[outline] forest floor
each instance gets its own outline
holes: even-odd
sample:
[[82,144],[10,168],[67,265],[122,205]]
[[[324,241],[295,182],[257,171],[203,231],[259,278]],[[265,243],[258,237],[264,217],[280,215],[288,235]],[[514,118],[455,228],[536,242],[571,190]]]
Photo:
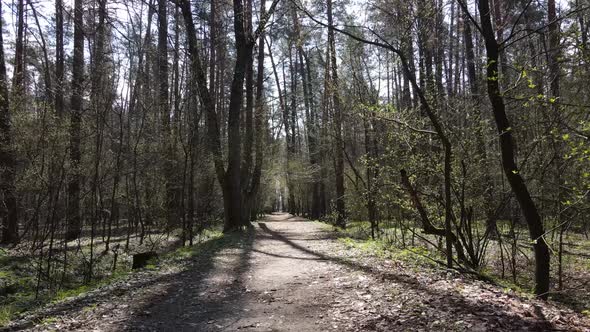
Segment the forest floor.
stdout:
[[376,255],[344,241],[326,225],[286,214],[274,214],[268,216],[247,233],[221,237],[191,249],[190,254],[163,261],[156,266],[133,274],[126,278],[74,298],[65,300],[24,316],[9,326],[7,330],[150,331],[543,331],[551,330],[590,331],[590,318],[555,303],[542,301],[437,267],[414,265],[406,261]]

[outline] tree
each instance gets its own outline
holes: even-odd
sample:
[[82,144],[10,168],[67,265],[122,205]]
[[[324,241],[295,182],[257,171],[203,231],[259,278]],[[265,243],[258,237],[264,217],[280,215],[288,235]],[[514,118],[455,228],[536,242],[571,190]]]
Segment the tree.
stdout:
[[168,16],[167,9],[168,1],[164,0],[158,0],[158,58],[157,56],[158,70],[157,74],[158,82],[158,109],[161,119],[161,126],[163,154],[165,157],[163,165],[163,171],[166,183],[165,206],[168,227],[172,228],[176,222],[177,214],[176,215],[177,206],[176,202],[179,198],[177,194],[176,183],[174,178],[173,161],[175,157],[174,147],[172,143],[173,138],[170,123],[170,118],[168,72]]
[[[9,97],[6,72],[4,45],[2,34],[3,27],[0,19],[0,173],[1,182],[0,187],[0,192],[3,196],[2,213],[3,225],[1,243],[16,243],[18,240],[18,207],[15,184],[16,168],[16,163],[13,145],[12,123],[10,111]],[[0,17],[2,12],[1,3],[0,5]]]
[[18,17],[17,26],[17,32],[15,50],[15,67],[13,79],[13,86],[15,91],[13,93],[20,99],[16,102],[19,104],[22,103],[21,94],[25,91],[23,91],[25,63],[24,36],[25,22],[24,11],[25,9],[24,4],[24,0],[18,0],[17,5],[17,13]]
[[197,45],[196,34],[189,2],[185,1],[181,3],[183,15],[185,21],[193,69],[195,73],[201,100],[207,110],[207,115],[209,148],[213,156],[217,177],[223,191],[225,219],[224,232],[229,232],[237,230],[246,224],[242,214],[242,205],[241,158],[241,139],[240,122],[243,99],[243,89],[247,66],[250,60],[255,42],[263,30],[278,1],[274,1],[269,12],[261,18],[258,28],[254,34],[249,34],[245,22],[243,0],[233,0],[234,18],[234,33],[236,44],[236,61],[234,67],[230,93],[227,128],[228,132],[228,143],[227,170],[224,165],[218,124],[212,97],[208,88]]
[[335,158],[334,162],[335,168],[336,202],[336,224],[342,227],[346,226],[345,190],[344,181],[344,142],[342,136],[342,128],[343,110],[340,100],[338,82],[338,73],[336,59],[336,50],[333,23],[332,0],[327,0],[327,7],[328,29],[328,44],[331,69],[329,82],[333,100],[334,116],[334,124],[333,122],[335,140],[334,145],[334,152]]
[[63,10],[63,0],[56,0],[55,6],[56,14],[56,31],[55,38],[56,42],[55,59],[55,78],[56,82],[55,101],[55,108],[57,116],[63,116],[64,110],[64,97],[63,93],[64,89],[63,87],[64,81],[64,33]]
[[70,171],[68,187],[68,227],[66,235],[66,240],[72,240],[78,238],[81,232],[82,222],[80,211],[80,202],[81,176],[80,171],[81,152],[80,148],[81,144],[81,122],[83,102],[84,82],[84,28],[83,23],[84,9],[82,0],[75,0],[74,5],[74,40],[72,78],[72,93],[70,105]]
[[486,76],[487,80],[487,89],[494,117],[499,135],[499,141],[501,152],[503,170],[524,215],[527,223],[535,254],[535,293],[542,298],[547,298],[549,289],[550,256],[547,244],[544,237],[545,232],[541,217],[517,165],[515,159],[513,137],[514,127],[512,127],[506,113],[504,99],[501,94],[499,82],[499,56],[500,50],[491,21],[489,0],[478,0],[478,8],[480,15],[481,26],[480,30],[485,41],[487,60]]
[[[265,33],[263,29],[258,38],[258,53],[257,64],[256,85],[255,108],[254,126],[255,132],[254,142],[255,148],[254,168],[252,172],[250,183],[245,194],[244,211],[244,217],[253,220],[257,217],[257,208],[254,203],[259,193],[262,171],[262,167],[264,156],[264,141],[267,131],[266,124],[266,116],[264,100],[264,63],[265,53],[264,49],[265,39]],[[265,17],[266,13],[266,5],[265,0],[260,0],[260,17]]]

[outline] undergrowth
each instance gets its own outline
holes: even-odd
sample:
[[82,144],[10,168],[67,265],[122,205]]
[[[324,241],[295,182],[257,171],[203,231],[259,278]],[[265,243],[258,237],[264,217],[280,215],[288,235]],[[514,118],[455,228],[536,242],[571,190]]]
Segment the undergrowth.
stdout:
[[[12,287],[10,293],[0,296],[0,327],[6,326],[19,316],[48,304],[55,304],[75,298],[96,289],[104,287],[129,277],[133,273],[129,259],[120,261],[114,270],[110,264],[98,265],[101,270],[97,271],[96,278],[89,282],[81,281],[76,275],[67,275],[63,277],[64,282],[60,287],[54,286],[52,290],[38,289],[36,279],[38,262],[26,257],[18,257],[10,256],[8,250],[0,249],[0,287]],[[144,270],[156,270],[164,265],[177,264],[192,257],[197,254],[208,251],[215,247],[225,245],[227,241],[233,241],[231,235],[225,236],[217,229],[206,229],[198,236],[194,245],[175,248],[163,254],[158,259],[150,260]]]

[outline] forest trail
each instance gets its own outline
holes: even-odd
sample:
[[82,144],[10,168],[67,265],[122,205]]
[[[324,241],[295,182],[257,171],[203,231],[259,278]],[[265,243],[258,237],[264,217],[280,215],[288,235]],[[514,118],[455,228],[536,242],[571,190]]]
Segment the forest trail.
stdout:
[[213,268],[208,271],[202,271],[197,267],[173,282],[168,289],[181,291],[170,291],[156,301],[150,300],[145,309],[150,313],[139,319],[132,319],[113,326],[112,330],[195,331],[231,331],[244,330],[267,331],[314,331],[320,329],[322,313],[331,300],[325,296],[329,286],[327,282],[320,282],[339,269],[336,264],[318,257],[306,249],[329,245],[326,240],[330,234],[321,228],[319,224],[286,214],[275,214],[256,224],[253,237],[236,247],[223,249],[214,257]]
[[364,254],[338,240],[336,234],[323,224],[286,214],[273,214],[258,222],[248,235],[218,247],[207,254],[197,255],[182,267],[140,272],[141,277],[110,289],[100,291],[84,301],[54,309],[53,314],[29,330],[122,331],[426,331],[438,330],[473,331],[499,331],[590,330],[588,319],[569,310],[535,300],[525,299],[497,287],[443,270],[410,268],[397,261]]

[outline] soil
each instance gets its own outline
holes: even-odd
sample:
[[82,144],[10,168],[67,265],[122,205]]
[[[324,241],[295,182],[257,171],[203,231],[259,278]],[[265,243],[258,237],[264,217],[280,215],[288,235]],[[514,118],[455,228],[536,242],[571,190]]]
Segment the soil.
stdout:
[[590,321],[587,317],[555,304],[525,297],[499,287],[443,269],[410,266],[401,261],[377,257],[347,246],[337,239],[337,234],[325,225],[287,214],[272,214],[254,225],[254,229],[237,240],[178,264],[165,265],[158,269],[135,272],[131,278],[97,290],[71,301],[58,304],[22,318],[11,326],[11,330],[108,331],[420,331],[590,331]]

